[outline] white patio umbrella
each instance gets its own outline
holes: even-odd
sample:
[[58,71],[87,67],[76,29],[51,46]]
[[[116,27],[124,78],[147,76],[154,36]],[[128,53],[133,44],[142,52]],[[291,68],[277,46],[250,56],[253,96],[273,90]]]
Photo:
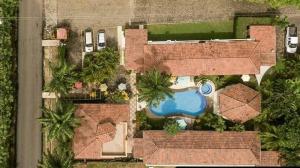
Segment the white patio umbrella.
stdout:
[[176,121],[179,125],[181,129],[185,129],[187,126],[187,124],[185,120],[183,119],[177,119]]
[[127,86],[126,88],[126,84],[122,83],[121,82],[118,86],[118,90],[122,91],[125,90],[126,90]]
[[242,75],[241,79],[245,82],[249,82],[250,80],[250,76],[248,75]]

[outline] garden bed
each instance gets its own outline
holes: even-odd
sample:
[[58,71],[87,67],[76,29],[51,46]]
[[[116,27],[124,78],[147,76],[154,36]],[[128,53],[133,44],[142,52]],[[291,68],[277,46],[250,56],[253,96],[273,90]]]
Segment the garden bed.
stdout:
[[194,23],[172,24],[164,24],[148,25],[147,27],[149,35],[148,34],[149,40],[159,41],[160,40],[199,40],[222,39],[230,39],[234,38],[233,27],[233,21],[219,21],[217,22],[202,22]]

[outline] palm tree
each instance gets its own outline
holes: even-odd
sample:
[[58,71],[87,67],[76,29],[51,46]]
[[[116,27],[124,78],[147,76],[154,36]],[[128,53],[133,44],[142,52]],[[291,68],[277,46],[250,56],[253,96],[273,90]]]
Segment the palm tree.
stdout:
[[158,70],[155,69],[148,71],[143,75],[142,75],[138,81],[137,86],[137,87],[139,91],[139,98],[141,101],[145,101],[150,105],[156,106],[167,97],[171,97],[173,96],[173,92],[170,88],[170,86],[172,85],[171,81],[170,83],[171,75],[157,71]]
[[46,86],[46,90],[57,93],[58,94],[66,95],[72,88],[74,84],[78,79],[78,75],[75,71],[75,67],[77,66],[71,65],[66,61],[65,54],[65,49],[62,47],[60,47],[59,50],[59,62],[55,64],[56,63],[50,63],[50,67],[52,74],[52,79],[48,85]]
[[43,155],[43,159],[38,165],[39,168],[72,168],[73,166],[73,156],[72,152],[70,152],[66,150],[56,148],[52,153],[49,151]]
[[48,131],[48,137],[50,140],[54,139],[62,141],[66,141],[72,138],[74,134],[74,129],[78,126],[80,122],[79,119],[74,117],[75,106],[73,104],[59,101],[56,104],[56,106],[54,111],[49,109],[44,108],[44,116],[40,118],[39,119],[39,120],[43,126],[43,129]]

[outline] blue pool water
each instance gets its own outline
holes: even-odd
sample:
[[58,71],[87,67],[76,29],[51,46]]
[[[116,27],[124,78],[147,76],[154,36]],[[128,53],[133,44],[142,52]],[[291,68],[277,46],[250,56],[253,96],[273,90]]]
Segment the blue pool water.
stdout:
[[210,94],[212,91],[212,86],[208,83],[206,83],[202,85],[201,88],[201,92],[204,94]]
[[204,96],[199,93],[196,89],[189,89],[189,90],[177,92],[174,93],[173,98],[168,97],[163,101],[156,107],[152,106],[150,107],[150,111],[159,116],[178,115],[182,114],[194,116],[198,116],[200,114],[204,112],[207,104],[207,102]]

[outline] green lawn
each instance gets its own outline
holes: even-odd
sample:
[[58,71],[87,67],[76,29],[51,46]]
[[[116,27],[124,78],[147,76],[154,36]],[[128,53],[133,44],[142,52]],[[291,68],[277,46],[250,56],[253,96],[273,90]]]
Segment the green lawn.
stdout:
[[153,41],[162,40],[198,40],[221,39],[229,39],[234,38],[233,27],[233,21],[220,21],[216,22],[202,22],[194,23],[172,24],[162,24],[148,25],[147,27],[149,35],[149,40],[155,40]]
[[247,26],[252,25],[268,25],[272,24],[273,20],[273,18],[269,17],[237,17],[235,20],[235,38],[240,39],[248,38],[247,37]]

